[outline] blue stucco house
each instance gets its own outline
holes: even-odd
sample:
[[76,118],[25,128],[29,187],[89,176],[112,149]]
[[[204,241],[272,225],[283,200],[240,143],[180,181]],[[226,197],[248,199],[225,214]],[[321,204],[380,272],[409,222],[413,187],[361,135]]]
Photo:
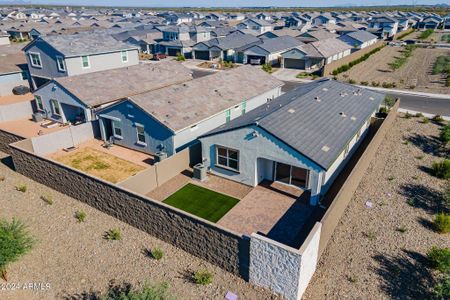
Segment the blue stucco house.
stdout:
[[326,79],[301,86],[260,107],[245,115],[219,127],[199,137],[202,145],[203,160],[209,169],[210,173],[251,186],[256,186],[264,180],[276,181],[289,186],[310,191],[311,195],[310,203],[315,206],[322,195],[326,192],[366,135],[372,118],[378,110],[386,95],[339,82]]

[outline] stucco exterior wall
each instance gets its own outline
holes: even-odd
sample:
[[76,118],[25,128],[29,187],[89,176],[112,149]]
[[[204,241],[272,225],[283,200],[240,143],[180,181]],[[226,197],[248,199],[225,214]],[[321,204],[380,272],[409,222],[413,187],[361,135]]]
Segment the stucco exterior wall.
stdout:
[[0,36],[0,45],[9,45],[10,43],[9,36]]
[[115,185],[93,177],[59,163],[36,155],[24,149],[20,148],[18,144],[13,144],[10,148],[16,171],[36,181],[83,202],[152,235],[237,275],[244,273],[247,259],[239,254],[248,246],[248,242],[240,235],[226,230],[214,224],[196,217],[164,204],[139,195]]
[[[67,72],[59,71],[56,60],[56,56],[62,56],[62,54],[57,51],[46,43],[41,40],[36,40],[34,45],[31,46],[25,53],[30,73],[31,76],[35,76],[50,79],[56,77],[60,77],[67,76]],[[40,55],[42,67],[36,67],[32,66],[30,59],[30,53],[39,53]],[[67,65],[66,68],[67,71]]]
[[122,62],[121,57],[121,51],[109,53],[89,55],[90,68],[82,68],[82,61],[81,57],[74,57],[65,59],[68,76],[72,76],[76,75],[89,73],[106,70],[119,68],[131,66],[139,64],[138,50],[128,50],[128,62]]
[[5,105],[1,105],[0,108],[0,122],[2,122],[20,119],[26,118],[31,116],[33,112],[31,101],[24,101],[26,102],[12,103],[14,104]]
[[12,95],[12,89],[17,86],[22,85],[29,87],[29,83],[28,80],[23,80],[20,72],[17,73],[1,74],[0,75],[0,96]]
[[[202,135],[217,127],[218,127],[226,123],[226,110],[219,113],[197,123],[195,127],[190,127],[183,130],[177,132],[174,138],[174,145],[175,149],[177,149],[197,139],[197,137]],[[281,87],[277,87],[258,96],[250,99],[242,99],[242,101],[246,101],[246,112],[248,112],[266,103],[267,103],[268,99],[273,99],[281,95]],[[242,110],[243,104],[241,103],[230,108],[231,120],[232,120],[242,115]]]

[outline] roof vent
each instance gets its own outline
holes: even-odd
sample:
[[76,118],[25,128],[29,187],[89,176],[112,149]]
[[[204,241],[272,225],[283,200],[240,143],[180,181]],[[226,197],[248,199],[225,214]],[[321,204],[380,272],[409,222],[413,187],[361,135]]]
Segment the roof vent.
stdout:
[[356,121],[356,117],[352,116],[351,119],[352,121]]
[[354,93],[352,94],[357,95],[361,95],[362,93],[361,94],[361,89],[358,89],[352,92]]
[[324,145],[321,149],[322,151],[327,152],[331,149],[326,145]]
[[343,112],[340,112],[339,115],[345,118],[346,116],[347,115]]
[[319,96],[315,96],[314,99],[318,102],[322,101],[321,100]]
[[373,101],[374,99],[374,97],[369,97],[369,99]]
[[288,108],[288,112],[292,114],[293,113],[295,112],[295,109],[290,108],[289,110]]
[[328,88],[324,88],[321,90],[325,91],[328,91]]
[[348,94],[345,92],[340,92],[340,96],[343,97],[347,96]]

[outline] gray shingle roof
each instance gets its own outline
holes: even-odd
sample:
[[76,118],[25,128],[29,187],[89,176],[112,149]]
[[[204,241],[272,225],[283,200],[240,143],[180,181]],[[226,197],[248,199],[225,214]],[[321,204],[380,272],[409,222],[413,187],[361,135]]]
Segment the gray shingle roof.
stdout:
[[265,50],[270,53],[272,53],[299,46],[303,44],[303,43],[294,37],[290,36],[282,36],[271,39],[264,39],[261,44],[255,45]]
[[54,78],[54,80],[87,105],[93,107],[114,101],[137,94],[147,92],[152,90],[187,81],[192,79],[192,71],[178,63],[173,61],[151,64],[141,64],[129,67],[97,72],[74,76]]
[[[252,125],[259,126],[316,163],[327,171],[348,143],[371,115],[377,109],[384,99],[385,95],[380,93],[331,80],[325,79],[301,86],[252,111],[213,130],[204,136],[212,135]],[[345,113],[345,117],[340,114]]]
[[216,114],[241,103],[242,101],[251,99],[284,84],[282,82],[258,68],[246,65],[227,71],[223,71],[179,84],[137,95],[129,98],[136,104],[174,132],[180,130],[197,123]]
[[123,50],[138,49],[138,48],[129,44],[118,41],[111,36],[111,35],[98,32],[92,33],[93,32],[60,36],[58,35],[41,37],[41,39],[45,41],[62,54],[67,57],[105,53]]
[[252,35],[248,34],[244,34],[236,32],[225,37],[219,38],[215,38],[208,41],[202,43],[207,45],[209,48],[214,46],[219,48],[223,50],[234,49],[238,48],[255,43],[260,42],[260,39]]
[[352,32],[347,34],[347,35],[355,40],[359,41],[363,43],[378,38],[377,36],[367,31],[360,30],[358,31]]

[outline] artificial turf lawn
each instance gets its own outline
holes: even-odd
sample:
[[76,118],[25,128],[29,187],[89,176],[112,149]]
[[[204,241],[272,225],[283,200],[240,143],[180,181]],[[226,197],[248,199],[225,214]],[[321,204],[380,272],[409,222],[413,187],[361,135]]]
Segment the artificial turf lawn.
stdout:
[[215,223],[219,220],[233,207],[239,202],[239,200],[189,183],[179,190],[164,200],[163,202],[167,204],[202,218]]

